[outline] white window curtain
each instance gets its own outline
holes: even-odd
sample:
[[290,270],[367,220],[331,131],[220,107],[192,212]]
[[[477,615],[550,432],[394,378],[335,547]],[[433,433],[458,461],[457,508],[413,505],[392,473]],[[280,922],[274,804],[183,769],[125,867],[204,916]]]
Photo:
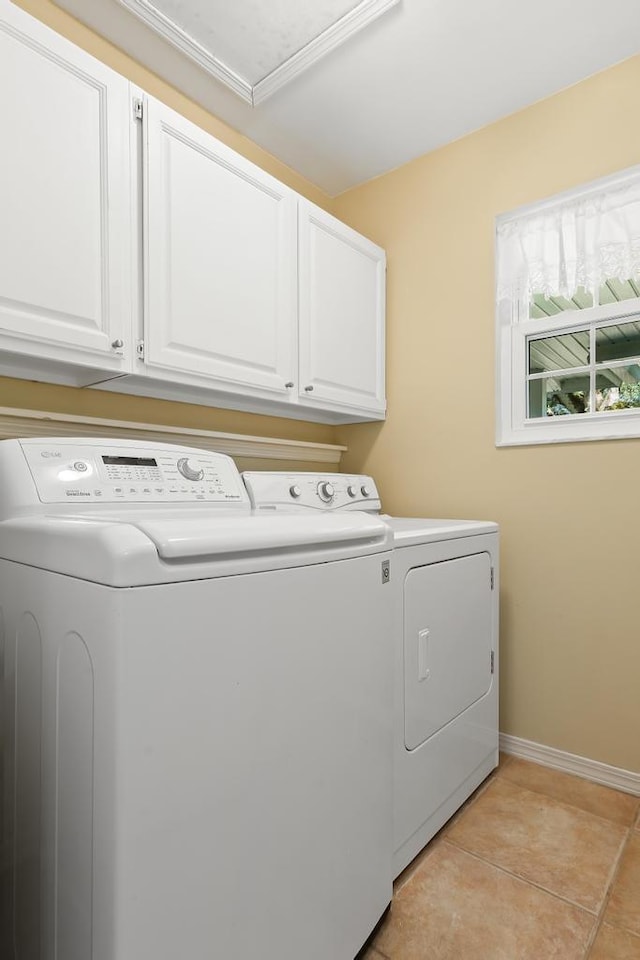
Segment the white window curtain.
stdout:
[[498,258],[497,287],[498,300],[528,302],[533,294],[558,295],[570,298],[581,287],[595,293],[607,279],[634,280],[640,278],[640,169],[625,178],[624,182],[554,203],[547,203],[538,210],[503,220],[498,224],[497,249]]

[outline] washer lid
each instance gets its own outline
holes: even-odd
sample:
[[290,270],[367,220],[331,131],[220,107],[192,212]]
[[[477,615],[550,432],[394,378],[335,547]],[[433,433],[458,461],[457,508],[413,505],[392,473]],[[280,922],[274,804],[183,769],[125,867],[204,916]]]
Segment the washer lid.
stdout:
[[17,518],[0,523],[0,558],[62,574],[111,586],[124,587],[167,583],[262,571],[363,556],[388,550],[391,546],[389,528],[376,517],[360,513],[304,517],[285,515],[263,517],[243,516],[233,517],[203,512],[196,516],[180,517],[82,516],[42,516]]
[[214,558],[222,556],[318,547],[329,548],[347,543],[361,543],[366,540],[385,540],[383,524],[375,518],[364,514],[346,514],[304,517],[286,515],[282,516],[218,517],[207,522],[200,519],[136,520],[134,525],[152,540],[161,559],[168,561],[198,558]]
[[498,532],[499,528],[495,522],[485,521],[392,517],[384,515],[381,517],[392,530],[395,547],[406,546]]

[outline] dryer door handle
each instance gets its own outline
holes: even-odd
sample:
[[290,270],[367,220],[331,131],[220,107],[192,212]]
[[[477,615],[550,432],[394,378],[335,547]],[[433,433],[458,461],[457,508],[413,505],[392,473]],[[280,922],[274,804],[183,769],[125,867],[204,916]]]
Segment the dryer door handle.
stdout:
[[430,670],[428,666],[429,641],[430,633],[429,629],[423,629],[418,632],[418,681],[428,680],[430,676]]

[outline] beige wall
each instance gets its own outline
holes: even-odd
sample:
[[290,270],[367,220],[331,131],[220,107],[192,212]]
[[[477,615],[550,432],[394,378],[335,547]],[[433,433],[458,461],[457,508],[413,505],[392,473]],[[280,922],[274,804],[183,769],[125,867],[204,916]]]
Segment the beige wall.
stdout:
[[640,464],[640,440],[566,444],[497,450],[494,445],[494,217],[499,213],[639,162],[640,144],[637,127],[640,56],[603,73],[338,198],[335,213],[385,247],[388,254],[388,419],[385,424],[338,428],[339,439],[351,447],[343,468],[371,471],[379,482],[387,509],[398,514],[493,518],[502,528],[501,728],[505,732],[640,772],[640,510],[637,493]]
[[[334,427],[235,412],[196,405],[151,400],[99,391],[39,384],[0,377],[0,405],[154,423],[329,443],[334,441]],[[205,129],[213,135],[312,201],[326,208],[331,204],[329,198],[309,182],[259,147],[187,98],[149,71],[57,7],[49,0],[14,0],[18,5],[165,103]],[[265,468],[278,465],[264,462]]]

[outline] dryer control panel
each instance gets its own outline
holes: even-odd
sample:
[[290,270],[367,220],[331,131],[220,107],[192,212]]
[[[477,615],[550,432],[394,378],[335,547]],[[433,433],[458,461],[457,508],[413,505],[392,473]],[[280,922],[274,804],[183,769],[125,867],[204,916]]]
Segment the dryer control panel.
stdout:
[[192,448],[124,440],[82,440],[70,439],[30,439],[18,441],[34,482],[38,498],[43,503],[167,503],[176,502],[249,503],[238,471],[232,459],[224,454]]
[[299,512],[309,510],[322,510],[331,511],[354,510],[379,513],[381,505],[377,489],[373,479],[369,476],[332,473],[289,473],[265,471],[243,472],[243,478],[251,499],[252,508],[257,511],[272,511]]

